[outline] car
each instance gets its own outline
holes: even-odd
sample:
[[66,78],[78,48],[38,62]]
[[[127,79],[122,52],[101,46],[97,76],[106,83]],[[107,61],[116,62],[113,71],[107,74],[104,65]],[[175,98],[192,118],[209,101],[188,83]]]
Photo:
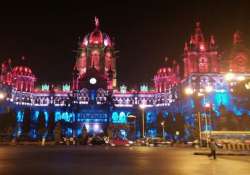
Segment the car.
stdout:
[[134,142],[126,139],[117,138],[115,139],[110,140],[109,144],[111,145],[109,146],[131,146],[133,143]]
[[89,145],[102,145],[106,144],[104,139],[102,137],[98,136],[93,136],[95,137],[90,138],[88,142],[91,144]]
[[162,139],[162,138],[157,137],[155,138],[150,138],[148,141],[148,146],[163,146],[170,145],[173,143],[171,141],[167,141]]
[[147,146],[150,144],[148,142],[149,138],[140,138],[142,139],[137,139],[135,143],[135,145],[140,146]]

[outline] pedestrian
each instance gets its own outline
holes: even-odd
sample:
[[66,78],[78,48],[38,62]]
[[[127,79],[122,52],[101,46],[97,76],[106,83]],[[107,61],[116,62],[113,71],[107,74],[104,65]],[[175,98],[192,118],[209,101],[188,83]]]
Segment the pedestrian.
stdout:
[[214,161],[216,158],[216,150],[218,145],[217,144],[215,140],[216,139],[211,138],[210,143],[210,148],[211,152],[209,156],[209,157],[213,156]]

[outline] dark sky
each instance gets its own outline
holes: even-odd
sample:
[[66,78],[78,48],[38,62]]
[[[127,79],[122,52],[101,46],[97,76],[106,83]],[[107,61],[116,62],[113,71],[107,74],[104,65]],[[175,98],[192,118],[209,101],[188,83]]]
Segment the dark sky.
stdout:
[[156,1],[144,0],[143,3],[129,1],[115,2],[104,1],[98,2],[97,0],[92,3],[87,1],[68,3],[46,4],[37,3],[1,5],[0,12],[0,61],[10,57],[16,59],[25,56],[28,60],[39,82],[63,82],[71,80],[71,73],[75,60],[75,55],[74,51],[77,47],[78,36],[82,37],[94,29],[94,16],[98,16],[100,20],[101,30],[109,34],[111,38],[115,37],[116,47],[120,52],[117,62],[118,74],[118,82],[127,84],[131,86],[138,83],[146,82],[151,83],[154,74],[158,68],[165,65],[164,60],[165,57],[180,59],[182,54],[184,42],[188,39],[194,28],[195,21],[200,21],[203,31],[206,36],[214,34],[221,50],[224,51],[230,46],[233,32],[238,28],[244,35],[245,42],[249,47],[250,41],[250,2],[239,0],[213,0],[207,1],[203,0],[191,1],[166,1],[168,0]]

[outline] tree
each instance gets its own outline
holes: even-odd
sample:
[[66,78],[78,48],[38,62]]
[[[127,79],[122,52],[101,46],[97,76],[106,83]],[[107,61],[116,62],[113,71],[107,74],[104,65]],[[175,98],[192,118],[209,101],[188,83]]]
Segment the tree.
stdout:
[[175,131],[176,129],[175,134],[178,130],[179,136],[177,137],[182,138],[184,137],[185,127],[185,120],[183,116],[179,113],[177,113],[175,119]]
[[162,130],[163,125],[162,127],[162,122],[165,122],[164,119],[163,113],[161,112],[159,112],[157,116],[157,136],[159,137],[163,137],[163,128]]
[[239,120],[237,116],[232,112],[228,112],[228,114],[226,120],[226,126],[227,130],[231,131],[235,131],[239,130]]
[[46,130],[46,126],[45,115],[43,111],[39,113],[37,127],[37,132],[39,136],[39,138],[43,138],[45,134]]
[[14,110],[13,109],[9,109],[7,112],[0,115],[0,132],[6,134],[7,134],[8,138],[11,139],[16,130],[17,124],[16,118],[16,114]]
[[227,111],[224,105],[221,105],[220,110],[220,116],[217,118],[216,123],[216,130],[225,131],[230,131],[239,130],[239,123],[238,119],[234,113],[232,112]]
[[217,117],[215,111],[211,110],[208,114],[209,114],[210,123],[212,128],[210,129],[215,130],[216,130],[216,123]]
[[54,136],[55,140],[56,143],[60,143],[61,142],[62,134],[62,122],[60,121],[59,120],[56,124],[54,132]]
[[250,131],[250,118],[247,113],[245,113],[241,116],[240,123],[240,130],[246,131]]
[[81,139],[81,144],[87,144],[88,136],[88,134],[87,129],[85,125],[84,124],[82,128]]
[[48,129],[48,133],[49,135],[53,135],[53,133],[55,126],[55,120],[54,113],[52,110],[49,114]]
[[25,108],[24,111],[23,121],[22,126],[22,130],[23,134],[22,132],[23,136],[24,136],[28,138],[29,133],[31,128],[31,112],[30,108]]
[[173,138],[176,130],[175,127],[174,117],[173,117],[172,113],[169,113],[167,117],[165,122],[167,123],[165,125],[166,131],[171,138]]
[[189,140],[192,140],[199,139],[199,131],[200,133],[199,128],[199,126],[198,117],[195,117],[194,124],[194,125],[187,124],[186,127],[188,130],[190,134],[189,136]]

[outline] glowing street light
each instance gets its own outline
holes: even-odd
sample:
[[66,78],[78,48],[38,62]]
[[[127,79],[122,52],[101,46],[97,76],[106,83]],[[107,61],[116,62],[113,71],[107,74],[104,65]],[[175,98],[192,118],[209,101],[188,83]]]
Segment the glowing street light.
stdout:
[[185,90],[184,90],[186,95],[191,95],[195,92],[194,91],[191,87],[186,87]]
[[225,79],[226,81],[230,81],[234,79],[235,77],[235,75],[231,72],[230,72],[225,75]]
[[236,81],[244,81],[246,79],[245,76],[241,75],[239,77],[238,75],[236,79],[238,80]]
[[164,126],[165,122],[163,121],[161,122],[162,130],[162,136],[164,140],[165,129],[164,131]]
[[0,92],[0,100],[3,100],[6,96],[6,94],[2,92]]
[[211,86],[206,86],[205,89],[206,93],[209,93],[213,91],[213,87]]
[[146,105],[144,104],[142,104],[138,106],[142,109],[145,109],[146,107]]
[[249,82],[245,84],[245,88],[248,90],[250,90],[250,82]]

